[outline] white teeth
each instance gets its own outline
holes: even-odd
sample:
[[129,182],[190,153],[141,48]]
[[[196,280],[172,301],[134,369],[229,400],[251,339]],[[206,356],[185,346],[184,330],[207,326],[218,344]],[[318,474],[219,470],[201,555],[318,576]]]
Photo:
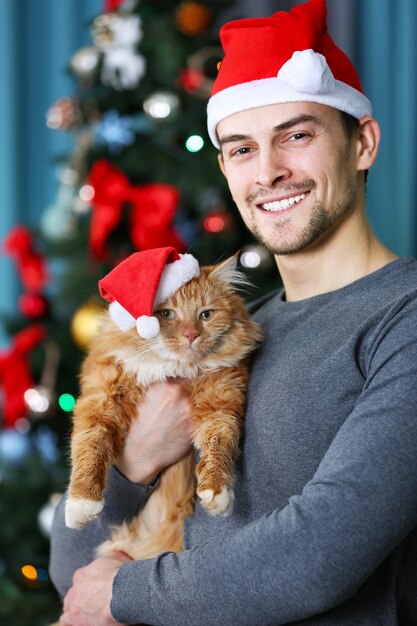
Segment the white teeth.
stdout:
[[283,210],[294,204],[299,202],[305,198],[307,194],[302,194],[294,197],[286,198],[280,201],[268,202],[262,205],[261,205],[264,210],[269,211],[278,211]]

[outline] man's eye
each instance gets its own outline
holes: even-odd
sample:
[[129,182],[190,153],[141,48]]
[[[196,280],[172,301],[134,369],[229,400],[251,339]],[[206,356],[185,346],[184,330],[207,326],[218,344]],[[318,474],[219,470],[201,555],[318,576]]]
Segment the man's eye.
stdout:
[[167,309],[162,309],[158,311],[157,310],[156,315],[157,315],[164,319],[168,320],[172,320],[176,318],[176,314],[175,311]]
[[251,149],[250,147],[244,146],[246,147],[241,147],[233,151],[231,156],[240,156],[245,155],[249,153]]
[[296,133],[289,138],[289,141],[298,141],[303,139],[307,137],[308,136],[307,133],[299,132],[300,133]]
[[200,313],[199,318],[204,321],[208,320],[209,319],[213,316],[214,312],[214,310],[208,309],[210,310],[205,310]]

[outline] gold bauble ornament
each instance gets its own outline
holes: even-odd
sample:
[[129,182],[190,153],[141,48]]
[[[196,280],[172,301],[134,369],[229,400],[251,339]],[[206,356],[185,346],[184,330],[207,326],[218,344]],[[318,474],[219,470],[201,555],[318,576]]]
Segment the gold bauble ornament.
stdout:
[[191,36],[197,35],[203,33],[207,28],[211,20],[212,14],[209,8],[200,3],[190,1],[188,2],[183,2],[176,11],[175,17],[175,21],[179,31],[186,35]]
[[74,314],[71,321],[70,327],[72,339],[77,346],[83,350],[86,350],[89,346],[92,339],[97,333],[104,310],[96,301],[88,301],[88,302],[80,306]]

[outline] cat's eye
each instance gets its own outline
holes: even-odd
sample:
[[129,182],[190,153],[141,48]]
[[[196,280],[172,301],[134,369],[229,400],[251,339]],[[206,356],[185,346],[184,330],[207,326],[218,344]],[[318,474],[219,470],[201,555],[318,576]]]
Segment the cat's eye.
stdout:
[[208,309],[210,310],[205,310],[200,313],[199,318],[204,321],[208,320],[209,319],[213,316],[214,312],[212,309]]
[[176,318],[176,314],[174,310],[166,309],[162,309],[156,312],[156,314],[160,316],[162,319],[169,320],[173,320]]

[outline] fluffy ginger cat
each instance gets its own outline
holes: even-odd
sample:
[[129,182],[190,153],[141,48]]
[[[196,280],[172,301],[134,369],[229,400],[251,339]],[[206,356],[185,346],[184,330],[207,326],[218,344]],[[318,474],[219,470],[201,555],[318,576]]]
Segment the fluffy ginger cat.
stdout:
[[[66,526],[80,528],[97,516],[103,508],[103,492],[109,467],[117,459],[146,389],[154,382],[175,378],[183,380],[189,392],[192,410],[192,440],[200,458],[195,467],[194,451],[160,473],[158,485],[139,514],[130,522],[114,529],[110,540],[99,546],[99,554],[107,554],[119,549],[134,559],[148,558],[166,551],[183,550],[182,535],[184,519],[193,513],[196,493],[207,512],[216,515],[229,515],[233,504],[234,463],[237,457],[245,407],[245,399],[251,356],[260,339],[259,328],[250,318],[242,298],[235,291],[246,280],[236,268],[235,256],[216,266],[200,267],[192,256],[157,250],[175,257],[190,257],[199,267],[181,280],[182,284],[166,298],[157,293],[150,314],[157,327],[150,332],[141,330],[141,320],[150,321],[147,316],[138,317],[131,307],[128,313],[113,296],[103,295],[112,302],[81,369],[81,394],[74,409],[72,443],[72,471],[66,508]],[[125,278],[125,274],[114,276],[113,284],[116,291]],[[153,281],[145,271],[144,285]],[[135,299],[140,300],[144,297],[139,289]]]

